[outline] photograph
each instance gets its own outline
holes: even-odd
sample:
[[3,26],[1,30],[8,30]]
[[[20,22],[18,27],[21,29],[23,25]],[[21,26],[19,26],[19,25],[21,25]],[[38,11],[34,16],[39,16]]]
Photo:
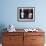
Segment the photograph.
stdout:
[[17,20],[20,21],[29,22],[27,21],[31,22],[35,20],[35,7],[18,7],[17,10],[17,18],[18,16]]

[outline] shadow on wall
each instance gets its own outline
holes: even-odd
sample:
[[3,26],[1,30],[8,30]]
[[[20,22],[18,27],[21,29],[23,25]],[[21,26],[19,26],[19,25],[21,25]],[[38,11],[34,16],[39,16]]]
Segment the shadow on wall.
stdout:
[[0,24],[0,43],[2,43],[2,38],[3,34],[1,34],[7,30],[5,29],[4,31],[4,28],[6,28],[4,24]]

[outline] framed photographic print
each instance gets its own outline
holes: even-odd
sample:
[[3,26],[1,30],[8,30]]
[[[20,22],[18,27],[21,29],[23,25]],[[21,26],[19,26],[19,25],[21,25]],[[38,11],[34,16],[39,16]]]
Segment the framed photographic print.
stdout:
[[35,7],[18,7],[17,10],[17,20],[23,22],[31,22],[35,21]]

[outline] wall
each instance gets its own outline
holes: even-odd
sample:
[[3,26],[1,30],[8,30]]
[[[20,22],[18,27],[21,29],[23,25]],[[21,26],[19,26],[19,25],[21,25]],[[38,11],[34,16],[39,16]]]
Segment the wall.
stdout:
[[[46,18],[46,7],[45,3],[46,5],[46,0],[18,0],[20,1],[16,0],[0,0],[1,8],[0,23],[1,26],[1,24],[6,26],[10,24],[12,24],[17,28],[27,28],[31,27],[29,28],[34,27],[32,28],[37,27],[41,27],[46,28],[46,20],[45,22]],[[17,19],[17,7],[35,7],[35,22],[18,22]]]

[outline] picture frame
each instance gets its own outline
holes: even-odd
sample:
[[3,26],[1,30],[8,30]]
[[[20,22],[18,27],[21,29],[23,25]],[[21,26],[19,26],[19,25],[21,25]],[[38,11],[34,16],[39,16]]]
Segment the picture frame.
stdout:
[[35,7],[18,7],[17,10],[17,21],[24,22],[34,22],[35,20]]

